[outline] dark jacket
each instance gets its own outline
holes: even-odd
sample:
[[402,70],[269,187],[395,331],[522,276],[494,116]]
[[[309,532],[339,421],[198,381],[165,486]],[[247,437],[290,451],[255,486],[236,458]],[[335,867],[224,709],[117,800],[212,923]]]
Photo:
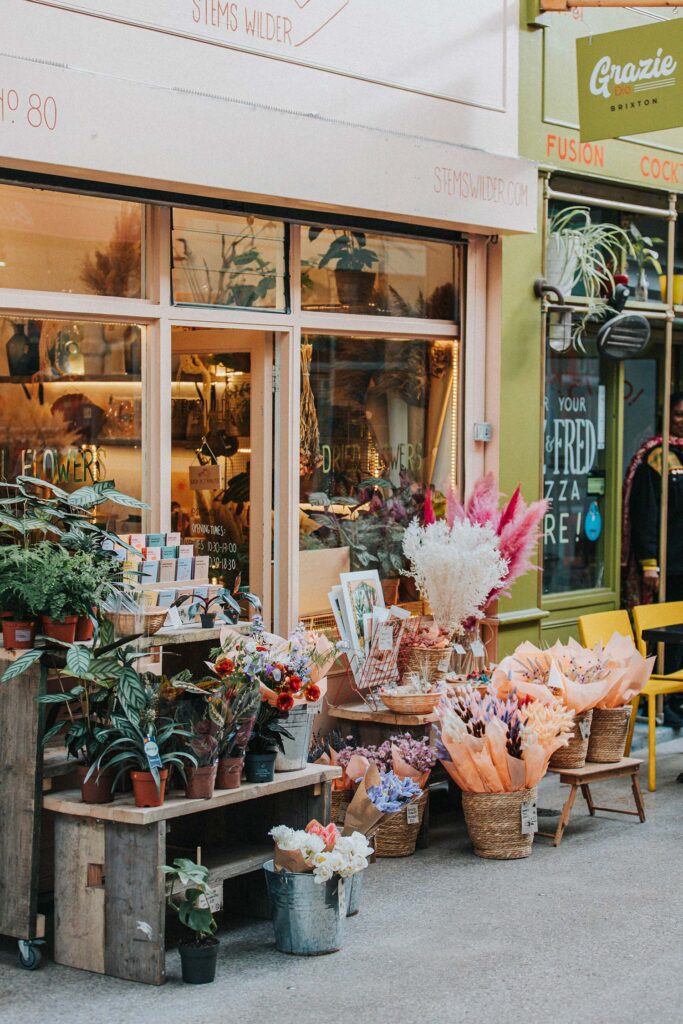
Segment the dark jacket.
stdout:
[[[659,537],[662,479],[662,447],[658,446],[652,450],[638,468],[634,478],[630,504],[632,542],[636,557],[643,568],[659,565]],[[669,451],[669,476],[667,562],[667,575],[683,575],[683,465],[679,452]]]

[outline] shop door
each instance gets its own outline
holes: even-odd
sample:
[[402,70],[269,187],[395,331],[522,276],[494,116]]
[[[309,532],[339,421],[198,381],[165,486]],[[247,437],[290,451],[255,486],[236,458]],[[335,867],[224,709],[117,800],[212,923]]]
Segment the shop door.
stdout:
[[207,571],[193,584],[194,588],[217,583],[233,589],[241,585],[261,597],[266,624],[271,620],[272,492],[272,362],[273,340],[271,332],[235,328],[178,325],[172,327],[171,398],[171,530],[180,534],[182,544],[191,544]]

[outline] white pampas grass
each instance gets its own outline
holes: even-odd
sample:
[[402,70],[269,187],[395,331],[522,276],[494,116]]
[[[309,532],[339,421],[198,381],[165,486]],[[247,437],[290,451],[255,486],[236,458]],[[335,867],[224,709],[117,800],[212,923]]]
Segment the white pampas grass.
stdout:
[[422,527],[415,518],[405,532],[403,543],[404,552],[411,565],[410,573],[414,578],[418,587],[430,604],[435,622],[452,633],[460,629],[468,619],[481,617],[483,603],[491,592],[499,588],[506,576],[509,563],[501,557],[495,532],[489,527],[472,523],[468,520],[456,520],[450,528],[444,519]]

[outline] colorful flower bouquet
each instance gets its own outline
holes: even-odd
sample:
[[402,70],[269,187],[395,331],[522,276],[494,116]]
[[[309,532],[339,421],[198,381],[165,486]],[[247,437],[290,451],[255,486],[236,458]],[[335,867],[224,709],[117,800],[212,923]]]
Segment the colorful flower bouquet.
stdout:
[[586,649],[572,639],[565,645],[559,642],[549,649],[542,650],[529,643],[524,643],[510,656],[502,661],[493,674],[492,685],[500,696],[504,697],[513,691],[545,703],[557,700],[579,715],[593,708],[617,708],[623,706],[639,694],[649,679],[654,665],[654,658],[645,659],[637,650],[632,640],[615,633],[605,647],[598,645],[592,649]]
[[430,773],[437,760],[437,753],[429,744],[428,738],[414,739],[409,732],[391,737],[378,746],[357,747],[351,743],[339,751],[336,762],[344,771],[343,778],[346,788],[351,789],[366,773],[371,763],[384,772],[393,772],[399,779],[411,779],[423,788],[426,786]]
[[377,856],[405,856],[413,854],[424,811],[423,789],[410,777],[402,778],[392,770],[380,771],[376,764],[371,763],[368,768],[346,810],[344,825],[344,835],[357,831],[375,838],[375,849]]
[[411,778],[401,778],[392,771],[381,773],[379,783],[367,789],[368,797],[378,810],[384,813],[391,813],[399,811],[408,803],[422,795],[422,788]]
[[549,761],[555,750],[567,744],[572,733],[574,714],[552,699],[543,703],[512,692],[505,700],[491,694],[483,695],[476,689],[468,688],[458,693],[451,703],[443,699],[437,711],[440,722],[439,756],[448,773],[463,791],[473,793],[505,793],[534,787],[546,773]]
[[368,867],[368,858],[373,852],[364,835],[358,832],[343,836],[334,823],[324,826],[313,819],[304,830],[294,830],[285,826],[274,827],[269,834],[273,837],[275,844],[274,864],[276,871],[287,871],[297,873],[313,873],[315,883],[321,884],[336,875],[346,879]]

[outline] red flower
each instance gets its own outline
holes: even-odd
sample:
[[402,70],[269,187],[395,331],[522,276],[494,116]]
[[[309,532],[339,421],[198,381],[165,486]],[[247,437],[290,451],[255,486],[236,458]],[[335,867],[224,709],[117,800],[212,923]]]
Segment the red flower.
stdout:
[[255,649],[260,652],[265,652],[269,649],[265,646],[259,646],[257,645]]
[[294,698],[289,694],[284,692],[277,695],[276,705],[277,709],[282,712],[289,712],[294,705]]
[[322,695],[319,686],[313,683],[309,683],[304,690],[304,695],[307,701],[313,703],[318,701]]
[[290,691],[294,693],[298,693],[301,689],[302,685],[302,681],[300,677],[296,675],[291,675],[287,681]]
[[230,675],[234,670],[234,663],[232,659],[227,657],[222,657],[215,664],[215,671],[222,676]]

